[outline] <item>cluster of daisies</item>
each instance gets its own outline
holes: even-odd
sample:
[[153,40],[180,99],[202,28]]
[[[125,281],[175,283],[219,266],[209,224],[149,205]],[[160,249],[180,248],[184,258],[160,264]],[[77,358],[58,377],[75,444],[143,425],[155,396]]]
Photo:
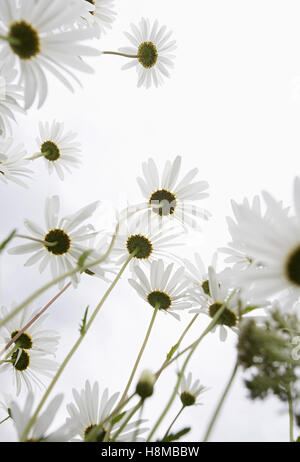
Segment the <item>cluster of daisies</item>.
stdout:
[[[208,197],[208,182],[198,178],[197,167],[181,175],[182,157],[178,156],[159,167],[152,158],[142,163],[142,175],[136,179],[143,199],[118,212],[115,230],[98,231],[92,223],[92,218],[99,205],[97,201],[64,216],[60,216],[60,199],[58,195],[47,198],[44,209],[44,224],[36,224],[29,218],[24,221],[26,232],[13,234],[8,254],[27,255],[25,266],[39,272],[49,271],[61,294],[69,287],[80,288],[81,279],[91,276],[98,277],[110,284],[104,301],[120,277],[127,277],[130,286],[152,311],[152,319],[134,369],[123,395],[118,392],[111,395],[106,388],[101,395],[99,383],[87,382],[81,391],[73,390],[73,402],[68,404],[66,422],[54,432],[48,431],[63,400],[62,394],[54,397],[45,410],[35,404],[35,387],[54,386],[59,368],[54,356],[60,342],[58,333],[43,327],[48,315],[47,310],[52,302],[41,309],[27,304],[0,308],[0,372],[12,375],[14,394],[4,396],[1,405],[5,415],[1,423],[10,419],[14,422],[19,439],[23,441],[145,441],[149,423],[136,414],[136,408],[129,402],[133,396],[139,396],[142,401],[152,396],[155,384],[164,368],[172,361],[173,350],[157,374],[145,370],[131,395],[134,374],[151,332],[156,316],[170,315],[180,322],[182,312],[192,315],[190,325],[199,319],[216,320],[210,331],[218,330],[221,341],[225,340],[229,331],[239,334],[240,326],[246,316],[255,319],[254,310],[266,317],[274,304],[284,310],[293,310],[300,297],[300,180],[296,178],[294,188],[295,214],[266,192],[250,201],[246,199],[240,204],[232,202],[233,216],[227,219],[231,242],[218,251],[226,255],[223,268],[219,269],[219,257],[216,253],[206,266],[198,252],[193,259],[184,258],[180,250],[185,243],[188,229],[199,230],[201,221],[210,219],[210,213],[198,204]],[[64,124],[56,121],[41,123],[37,129],[37,152],[28,154],[22,145],[16,146],[9,130],[17,112],[26,112],[36,101],[40,108],[48,98],[47,74],[52,72],[68,89],[74,90],[69,80],[78,81],[76,71],[92,72],[93,68],[82,59],[110,54],[129,59],[123,69],[136,67],[139,87],[159,86],[173,65],[176,44],[165,26],[142,19],[138,27],[131,23],[131,32],[124,33],[132,45],[115,51],[100,51],[102,34],[110,29],[116,17],[113,0],[66,0],[62,9],[60,0],[2,0],[0,7],[0,76],[5,82],[5,95],[0,100],[0,179],[5,183],[13,182],[25,187],[33,172],[30,167],[33,160],[42,159],[50,173],[56,173],[61,180],[81,163],[81,147],[76,133],[65,130]],[[199,404],[199,397],[205,389],[198,379],[194,381],[190,372],[179,375],[181,408],[178,417],[186,407]],[[16,398],[23,389],[28,393],[23,407]],[[88,324],[86,312],[80,335],[85,336]],[[16,239],[23,242],[15,246]]]
[[123,69],[135,67],[138,78],[138,86],[149,88],[152,84],[159,87],[163,82],[163,77],[170,77],[169,68],[173,67],[175,57],[172,53],[176,47],[176,41],[171,39],[172,32],[168,31],[166,26],[160,26],[156,20],[152,25],[148,19],[142,18],[138,27],[131,23],[131,33],[124,32],[131,43],[131,47],[124,47],[116,51],[101,51],[101,36],[110,29],[116,18],[113,0],[66,0],[62,9],[60,0],[2,0],[0,7],[0,80],[1,84],[0,107],[0,179],[5,182],[12,181],[25,185],[24,179],[31,173],[29,166],[32,160],[43,157],[49,172],[55,171],[61,180],[64,174],[80,164],[80,146],[73,133],[64,131],[64,124],[56,122],[40,124],[37,153],[28,155],[23,146],[14,146],[12,137],[8,143],[7,137],[12,134],[12,122],[16,120],[16,114],[26,112],[36,101],[39,108],[44,104],[48,95],[47,75],[51,74],[70,90],[74,92],[74,83],[79,83],[77,72],[94,73],[93,67],[84,60],[91,57],[98,58],[103,54],[119,55],[128,60]]

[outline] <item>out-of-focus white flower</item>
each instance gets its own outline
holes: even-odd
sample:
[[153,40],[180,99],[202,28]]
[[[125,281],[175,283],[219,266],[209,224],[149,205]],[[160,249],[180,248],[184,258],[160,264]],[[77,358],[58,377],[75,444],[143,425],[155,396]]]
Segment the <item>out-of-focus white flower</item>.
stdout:
[[[69,69],[85,72],[93,72],[92,68],[83,61],[82,56],[97,56],[101,54],[98,50],[80,43],[93,37],[95,32],[90,28],[78,28],[70,26],[80,17],[80,8],[68,1],[62,4],[61,0],[41,0],[37,2],[33,0],[2,0],[0,4],[0,59],[5,61],[14,57],[14,62],[18,67],[18,73],[19,79],[24,86],[25,98],[25,108],[29,108],[37,97],[39,108],[44,103],[48,90],[48,86],[45,71],[50,72],[64,84],[68,89],[73,90],[72,86],[69,81],[70,76],[78,82],[77,78]],[[68,30],[62,31],[66,24],[69,25]]]
[[21,144],[13,146],[13,138],[6,138],[0,137],[0,180],[5,183],[13,182],[23,187],[27,187],[26,183],[23,180],[23,178],[30,179],[32,172],[31,170],[27,168],[29,164],[28,160],[25,157],[27,153],[26,152],[23,145]]
[[[91,431],[98,425],[108,418],[113,411],[118,399],[119,392],[109,396],[109,391],[106,387],[100,399],[99,384],[95,383],[91,387],[90,381],[86,381],[84,389],[79,392],[73,388],[73,395],[75,403],[71,403],[67,405],[69,416],[66,421],[66,426],[74,436],[78,436],[77,441],[85,441]],[[132,437],[137,437],[136,441],[142,441],[140,435],[147,430],[138,426],[144,421],[140,420],[127,424],[117,438],[119,442],[126,442],[131,441]],[[127,418],[130,411],[127,411],[118,421],[113,424],[108,441],[112,439]],[[102,425],[102,430],[98,432],[97,442],[102,442],[106,436],[111,424],[111,420],[109,419]]]

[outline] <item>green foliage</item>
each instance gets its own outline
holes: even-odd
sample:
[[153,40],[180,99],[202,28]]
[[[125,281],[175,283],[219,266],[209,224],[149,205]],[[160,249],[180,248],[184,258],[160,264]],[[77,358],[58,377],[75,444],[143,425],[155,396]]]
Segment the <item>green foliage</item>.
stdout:
[[89,308],[89,306],[87,306],[85,310],[83,318],[79,327],[79,329],[80,335],[84,335],[86,330],[87,317]]
[[287,402],[289,398],[289,389],[292,385],[295,397],[299,399],[300,394],[297,390],[297,384],[299,381],[299,373],[298,369],[300,364],[299,360],[293,359],[292,351],[294,347],[292,340],[295,332],[300,332],[300,322],[296,315],[290,313],[284,314],[277,309],[272,310],[269,317],[259,326],[254,319],[244,321],[241,326],[238,344],[238,359],[239,363],[244,369],[248,369],[251,374],[250,378],[245,380],[245,384],[249,391],[252,399],[258,398],[263,399],[273,393],[280,399]]
[[162,440],[156,442],[170,442],[177,441],[185,435],[190,432],[191,428],[192,427],[186,427],[176,433],[172,433],[170,434]]

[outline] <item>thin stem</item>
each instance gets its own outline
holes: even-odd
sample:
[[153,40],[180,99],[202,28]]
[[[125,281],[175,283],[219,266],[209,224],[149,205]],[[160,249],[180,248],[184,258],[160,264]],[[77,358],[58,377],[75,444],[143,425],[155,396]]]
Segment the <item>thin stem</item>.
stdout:
[[9,361],[8,358],[10,358],[12,356],[15,351],[19,349],[18,345],[14,345],[14,346],[7,354],[3,360],[0,360],[0,365],[1,365],[6,362],[12,362],[11,358]]
[[29,322],[11,339],[0,353],[0,357],[14,342],[15,344],[18,339],[26,330],[30,328],[33,323],[37,321],[36,320],[40,318],[40,317],[56,300],[71,286],[71,282],[69,282],[66,286],[45,305]]
[[142,357],[144,351],[148,341],[154,322],[160,306],[159,304],[156,304],[150,323],[143,343],[136,360],[134,366],[127,384],[121,398],[119,402],[119,406],[126,398],[127,394],[132,382],[138,366]]
[[143,404],[144,400],[142,398],[132,410],[129,414],[128,416],[120,427],[119,429],[114,436],[111,441],[112,442],[116,441],[116,440],[119,435],[123,430],[126,426],[133,416],[137,411]]
[[163,438],[163,442],[166,439],[172,427],[175,423],[177,419],[178,419],[185,407],[184,405],[183,405],[171,423]]
[[170,408],[177,394],[180,384],[182,378],[184,374],[185,370],[192,355],[202,340],[216,325],[218,320],[222,314],[226,307],[228,302],[232,298],[235,293],[234,290],[216,313],[207,327],[196,342],[195,342],[190,351],[185,361],[181,370],[178,375],[178,377],[173,393],[170,398],[170,399],[162,413],[155,424],[146,442],[150,441],[154,434],[166,415]]
[[18,39],[13,37],[0,35],[0,39],[4,40],[8,42],[12,45],[20,45],[21,43],[22,42]]
[[294,442],[294,430],[293,432],[294,424],[293,403],[291,389],[289,385],[287,392],[288,390],[288,396],[289,414],[289,430],[290,442]]
[[[186,351],[191,348],[193,344],[192,344],[180,353],[173,359],[172,358],[168,359],[166,359],[159,370],[155,373],[156,380],[158,379],[164,369],[180,356]],[[188,331],[191,327],[199,315],[199,313],[195,315],[190,322],[183,332],[178,341],[176,344],[176,349],[178,349],[181,343]]]
[[119,52],[107,51],[103,51],[102,54],[106,54],[115,55],[131,58],[138,58],[138,55],[133,55]]
[[106,300],[117,283],[121,277],[131,260],[138,251],[137,248],[129,257],[123,265],[116,277],[112,283],[107,290],[92,314],[84,330],[68,354],[56,373],[51,382],[49,386],[45,392],[41,400],[29,422],[25,429],[23,434],[20,441],[26,441],[28,435],[31,428],[34,424],[37,418],[38,414],[62,373],[70,360],[76,351],[86,335],[98,313]]
[[108,256],[114,244],[119,228],[119,222],[116,227],[116,230],[112,238],[110,245],[108,249],[104,255],[98,259],[88,264],[81,266],[77,266],[72,270],[54,279],[40,288],[19,305],[8,315],[0,321],[0,327],[4,325],[8,321],[18,314],[19,312],[29,304],[36,298],[48,289],[69,277],[70,277],[78,272],[83,272],[88,269],[99,264],[105,260]]
[[[178,346],[179,348],[181,342],[192,325],[198,316],[198,314],[196,314],[193,318],[192,320],[184,330],[176,344],[178,349]],[[171,364],[172,361],[168,360],[166,360],[158,371],[156,372],[155,377],[155,384],[158,379],[162,371]],[[116,411],[115,411],[105,419],[106,420],[102,422],[96,427],[101,427],[105,422],[109,420],[115,415]],[[127,403],[128,400],[125,402],[119,407],[117,409],[124,407]],[[89,436],[93,434],[92,430],[89,434]],[[97,428],[95,428],[95,433],[96,435]],[[131,397],[135,395],[137,393],[134,393]],[[140,406],[142,402],[141,400],[140,404]],[[191,348],[191,347],[192,346],[188,347]],[[89,440],[90,439],[86,440],[89,441]]]
[[0,420],[0,425],[6,421],[11,418],[9,414],[6,418],[1,421]]
[[45,157],[50,154],[52,153],[49,151],[44,151],[46,152],[42,152],[28,158],[25,159],[28,160],[34,160],[41,157]]
[[144,401],[145,403],[144,399],[140,407],[140,410],[138,420],[136,427],[136,429],[133,436],[132,440],[133,444],[135,441],[136,443],[137,435],[138,437],[139,427],[142,421],[142,417],[144,409]]
[[21,234],[15,234],[15,237],[21,238],[29,240],[40,243],[46,246],[51,247],[56,246],[57,244],[57,242],[48,242],[40,239],[25,235]]
[[236,373],[238,369],[238,362],[236,362],[235,366],[228,382],[226,386],[219,402],[212,417],[204,437],[204,442],[207,442],[211,433],[211,432],[219,414],[223,404],[231,386],[236,375]]

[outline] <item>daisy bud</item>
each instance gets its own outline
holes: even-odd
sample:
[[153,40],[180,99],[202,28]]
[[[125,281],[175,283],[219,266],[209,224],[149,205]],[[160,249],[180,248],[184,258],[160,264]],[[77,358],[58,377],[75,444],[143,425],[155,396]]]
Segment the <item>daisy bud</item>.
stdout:
[[136,392],[143,400],[149,397],[153,394],[155,380],[155,376],[154,375],[151,371],[147,370],[146,370],[142,372],[141,376],[136,388]]

